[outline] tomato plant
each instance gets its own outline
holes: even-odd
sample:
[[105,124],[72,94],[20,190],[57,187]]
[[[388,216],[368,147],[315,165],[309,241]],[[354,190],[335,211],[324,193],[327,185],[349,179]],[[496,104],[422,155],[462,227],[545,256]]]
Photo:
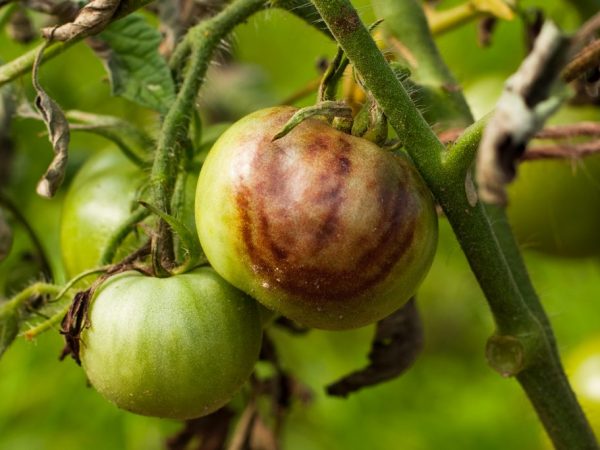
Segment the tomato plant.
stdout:
[[[579,32],[561,32],[540,13],[511,0],[377,1],[356,8],[349,0],[235,0],[205,5],[198,1],[176,0],[150,7],[150,0],[70,2],[0,2],[0,22],[19,43],[38,38],[29,32],[50,17],[52,26],[39,31],[46,40],[27,52],[0,34],[0,103],[0,207],[10,210],[2,241],[15,237],[14,245],[0,248],[0,273],[13,274],[18,249],[33,249],[45,269],[13,278],[2,275],[0,298],[0,356],[21,336],[31,340],[50,330],[66,338],[62,356],[72,355],[99,393],[125,411],[186,420],[181,432],[168,441],[174,447],[278,448],[290,442],[285,419],[303,420],[296,410],[313,398],[326,413],[310,425],[331,429],[333,416],[345,434],[355,420],[387,424],[372,434],[360,427],[362,441],[348,434],[349,446],[442,448],[449,442],[467,450],[470,434],[454,424],[496,410],[460,398],[460,387],[477,383],[476,365],[466,361],[471,351],[456,352],[444,343],[462,331],[468,319],[479,330],[497,327],[485,347],[488,364],[504,377],[515,377],[558,450],[599,448],[564,372],[551,323],[526,267],[538,258],[522,258],[512,232],[515,228],[523,246],[547,246],[551,252],[574,255],[593,254],[598,250],[597,230],[595,155],[579,165],[582,154],[600,153],[600,124],[579,124],[569,129],[568,140],[550,139],[559,161],[523,164],[521,174],[544,191],[522,210],[534,216],[533,233],[521,232],[515,207],[534,190],[512,186],[510,210],[504,208],[505,186],[523,153],[538,145],[551,109],[579,87],[577,99],[592,104],[598,77],[598,20],[583,22],[600,8],[599,0],[570,0]],[[512,19],[505,61],[528,54],[511,79],[511,92],[491,120],[474,118],[462,94],[460,60],[447,65],[434,37],[480,19],[480,42],[487,44],[504,35],[493,31]],[[34,192],[55,203],[67,191],[59,251],[48,257],[36,234],[42,231],[54,243],[58,236],[33,214],[21,214]],[[357,405],[355,417],[331,413],[332,399],[310,395],[304,385],[304,374],[333,397],[343,397],[406,373],[424,349],[426,362],[397,383],[384,386],[372,404],[351,398],[345,405]],[[484,296],[492,316],[485,327],[469,314],[440,334],[439,345],[430,346],[431,309],[445,305],[438,317],[459,314],[456,298],[466,303]],[[45,161],[23,150],[23,141],[13,139],[13,121],[23,117],[45,123],[49,145]],[[414,390],[423,400],[442,385],[454,422],[436,428],[437,404],[421,415],[406,407]],[[530,427],[519,415],[507,414],[506,424],[475,438],[477,448],[511,448],[502,438]],[[95,134],[111,140],[133,163],[115,152],[98,155],[72,180],[68,171],[78,154],[93,152]],[[553,172],[555,166],[571,168],[571,162],[589,177],[585,193],[571,192],[571,176]],[[7,439],[2,417],[27,417],[51,407],[39,406],[0,416],[0,447],[31,446]],[[89,410],[79,395],[61,395],[58,382],[47,391],[73,411]],[[251,27],[242,27],[232,54],[221,53],[234,29],[267,9]],[[484,388],[469,397],[507,406],[504,397]],[[458,244],[437,246],[437,214],[444,218],[444,232]],[[10,382],[0,373],[1,408],[11,408]],[[237,120],[250,104],[256,109],[223,132],[211,120]],[[94,68],[86,74],[87,59],[67,58],[87,44]],[[356,357],[356,363],[337,365],[324,351],[335,338],[330,355]],[[313,332],[306,336],[307,328],[342,330],[370,325],[374,327],[337,334]],[[524,27],[529,45],[516,49],[516,27]],[[62,280],[52,261],[64,259],[70,280]],[[31,70],[33,91],[16,82],[4,87]],[[473,273],[471,293],[458,288],[462,275]],[[436,278],[422,285],[437,250]],[[482,348],[480,331],[469,334],[470,348]],[[463,266],[445,271],[451,253],[457,254]],[[463,51],[467,69],[485,66]],[[238,83],[253,74],[260,74],[260,83]],[[315,444],[336,449],[337,438]],[[93,267],[96,281],[78,275]],[[71,423],[60,423],[61,431],[81,429]],[[577,206],[574,198],[589,200],[594,206]],[[231,401],[248,378],[246,393]],[[565,207],[559,218],[552,216],[554,206]],[[344,82],[354,93],[342,99]],[[337,372],[347,374],[336,380],[323,380]],[[39,385],[24,382],[18,393]],[[534,167],[541,168],[541,176],[527,176]],[[120,101],[109,103],[107,87]],[[64,449],[73,443],[49,439]],[[266,80],[288,80],[284,87]],[[91,140],[77,142],[80,131]],[[95,94],[87,98],[81,85]]]
[[95,294],[89,311],[89,328],[85,328],[81,336],[81,361],[90,382],[101,394],[121,408],[144,415],[184,419],[202,416],[210,413],[227,403],[248,378],[258,357],[262,333],[258,308],[255,302],[227,283],[210,268],[201,268],[189,273],[163,279],[147,277],[136,272],[125,272],[106,281]]
[[270,308],[307,326],[329,329],[340,329],[362,326],[387,316],[406,302],[424,278],[432,261],[437,241],[437,220],[431,196],[407,157],[384,151],[369,141],[343,133],[318,120],[309,118],[280,140],[272,142],[273,137],[293,114],[296,109],[287,107],[261,110],[243,118],[224,133],[212,149],[201,171],[197,189],[196,216],[200,240],[211,264],[226,279]]

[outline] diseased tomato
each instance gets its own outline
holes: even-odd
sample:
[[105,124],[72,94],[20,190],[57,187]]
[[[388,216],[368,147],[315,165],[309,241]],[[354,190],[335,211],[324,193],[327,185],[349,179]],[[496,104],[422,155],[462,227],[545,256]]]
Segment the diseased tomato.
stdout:
[[200,268],[188,273],[167,278],[151,278],[136,272],[126,272],[108,279],[94,295],[89,312],[89,327],[84,329],[81,335],[81,361],[90,382],[103,396],[121,408],[140,414],[167,418],[188,419],[209,414],[227,403],[248,378],[258,357],[262,334],[258,306],[256,302],[226,282],[210,268]]
[[343,133],[316,119],[305,120],[285,137],[273,143],[272,139],[296,110],[290,107],[276,107],[255,112],[236,123],[221,136],[208,155],[200,174],[196,197],[196,219],[200,240],[211,265],[227,280],[268,307],[306,326],[328,329],[344,329],[362,326],[383,318],[401,306],[413,295],[429,269],[437,244],[437,219],[431,195],[407,157],[383,150],[369,141]]

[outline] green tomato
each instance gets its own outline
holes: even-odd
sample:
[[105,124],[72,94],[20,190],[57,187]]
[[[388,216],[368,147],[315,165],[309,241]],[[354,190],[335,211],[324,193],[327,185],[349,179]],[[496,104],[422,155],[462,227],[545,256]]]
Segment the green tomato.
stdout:
[[[141,190],[149,176],[126,158],[120,151],[106,151],[92,157],[77,174],[66,196],[61,219],[61,247],[64,264],[68,275],[73,276],[98,265],[102,254],[109,240],[118,227],[128,219]],[[184,222],[192,231],[194,227],[193,201],[196,177],[192,174],[187,181],[186,192],[187,200],[182,215]],[[143,244],[146,237],[141,233],[133,233],[126,239],[117,255],[117,259],[125,256]]]
[[[111,235],[131,214],[136,194],[144,179],[144,174],[131,162],[119,152],[107,151],[92,157],[79,171],[70,187],[66,196],[61,219],[61,246],[64,265],[68,275],[72,276],[98,265],[103,251]],[[124,247],[132,251],[137,239],[129,239]]]
[[[597,235],[600,228],[600,155],[593,155],[576,162],[564,160],[545,160],[529,161],[519,165],[517,177],[508,187],[509,199],[507,214],[516,236],[522,247],[557,256],[570,257],[586,257],[600,254],[600,240]],[[480,117],[492,109],[502,90],[503,80],[492,77],[482,79],[467,89],[466,94],[476,116]],[[574,123],[585,120],[599,120],[600,116],[596,108],[564,107],[550,119],[549,124]]]
[[272,139],[297,109],[289,107],[277,107],[258,111],[237,122],[219,138],[206,159],[199,178],[196,196],[196,221],[201,244],[212,266],[230,283],[254,297],[267,307],[306,326],[327,329],[345,329],[363,326],[383,318],[401,306],[414,294],[430,267],[437,243],[437,218],[431,195],[417,172],[406,157],[382,150],[371,142],[345,134],[316,119],[305,120],[284,138],[272,143]]
[[600,436],[600,335],[585,342],[573,351],[566,360],[566,371],[575,392],[586,414],[595,433]]
[[121,408],[138,414],[168,418],[187,419],[203,416],[216,410],[228,402],[248,378],[258,357],[262,337],[260,317],[256,302],[226,282],[210,268],[200,268],[192,272],[167,278],[151,278],[136,272],[126,272],[110,278],[95,292],[89,311],[89,327],[84,329],[81,335],[81,362],[91,384],[107,399]]

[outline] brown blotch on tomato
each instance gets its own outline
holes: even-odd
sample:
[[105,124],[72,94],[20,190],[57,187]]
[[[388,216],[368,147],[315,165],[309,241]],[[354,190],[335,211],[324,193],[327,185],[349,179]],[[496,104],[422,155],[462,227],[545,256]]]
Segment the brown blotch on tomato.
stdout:
[[382,318],[404,304],[420,283],[431,264],[437,237],[437,223],[431,197],[415,169],[405,157],[385,151],[368,141],[347,135],[332,128],[325,122],[314,119],[307,119],[282,139],[272,142],[272,138],[295,111],[291,108],[274,108],[255,113],[232,127],[214,146],[201,174],[197,196],[197,218],[201,241],[211,263],[222,276],[241,289],[251,294],[268,307],[309,326],[334,329],[360,326]]

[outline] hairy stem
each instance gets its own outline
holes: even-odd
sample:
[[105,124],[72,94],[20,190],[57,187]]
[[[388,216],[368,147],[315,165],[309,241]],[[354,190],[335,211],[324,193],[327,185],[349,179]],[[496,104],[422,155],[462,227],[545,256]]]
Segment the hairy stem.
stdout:
[[430,123],[450,123],[454,126],[466,125],[472,122],[473,118],[456,80],[443,60],[437,48],[431,35],[425,14],[420,3],[416,0],[404,0],[400,1],[373,1],[373,6],[378,16],[385,19],[381,25],[386,31],[389,38],[390,45],[395,52],[403,57],[409,66],[414,80],[421,85],[426,86],[433,92],[428,97],[428,106]]
[[[556,448],[561,450],[598,449],[596,440],[564,374],[550,325],[532,285],[505,217],[503,210],[485,206],[479,202],[474,205],[469,203],[465,190],[464,163],[458,168],[443,162],[444,148],[413,104],[381,54],[351,4],[346,0],[312,0],[335,37],[375,98],[388,117],[389,122],[403,139],[407,149],[447,216],[475,275],[487,299],[500,335],[507,335],[522,343],[524,365],[518,373],[514,373],[532,402]],[[404,20],[408,27],[414,21],[407,15]]]
[[143,208],[139,208],[123,223],[119,226],[111,236],[109,241],[103,251],[100,261],[101,265],[111,264],[119,247],[129,234],[134,230],[135,226],[149,216],[149,212]]
[[25,304],[30,298],[42,295],[58,295],[61,291],[61,287],[57,285],[39,282],[31,285],[21,291],[6,302],[1,304],[0,305],[0,312],[15,312]]
[[[185,49],[189,46],[190,58],[181,87],[175,100],[164,120],[159,138],[150,180],[153,190],[154,206],[170,215],[170,205],[180,160],[183,155],[182,143],[186,142],[189,126],[190,112],[193,108],[196,96],[202,84],[213,53],[220,42],[235,26],[245,20],[264,6],[264,0],[235,0],[214,17],[190,29],[185,38]],[[173,261],[173,253],[172,239],[168,225],[163,220],[159,220],[158,230],[153,239],[153,258],[155,269],[167,266]]]

